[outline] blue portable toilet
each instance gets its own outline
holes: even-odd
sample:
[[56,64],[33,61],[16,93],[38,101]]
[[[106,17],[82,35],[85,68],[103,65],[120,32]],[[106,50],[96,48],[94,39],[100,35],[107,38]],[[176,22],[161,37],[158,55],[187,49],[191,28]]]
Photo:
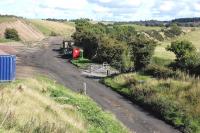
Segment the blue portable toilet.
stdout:
[[0,55],[0,82],[6,82],[15,80],[16,74],[16,56],[12,55]]

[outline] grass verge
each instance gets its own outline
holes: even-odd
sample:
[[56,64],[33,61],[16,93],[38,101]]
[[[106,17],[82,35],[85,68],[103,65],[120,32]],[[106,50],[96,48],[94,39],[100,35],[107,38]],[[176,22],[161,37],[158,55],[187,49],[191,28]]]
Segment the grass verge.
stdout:
[[140,105],[160,118],[177,128],[181,131],[187,133],[199,133],[200,131],[200,92],[199,90],[200,84],[198,79],[189,79],[185,80],[179,79],[180,80],[170,79],[155,79],[149,76],[146,76],[135,73],[128,74],[124,74],[113,77],[105,78],[103,81],[104,84],[110,87],[114,90]]
[[77,67],[82,69],[86,69],[88,67],[92,64],[92,63],[93,62],[88,59],[82,58],[78,58],[80,59],[73,59],[72,58],[71,63]]
[[61,133],[68,132],[84,133],[85,132],[93,132],[97,133],[112,132],[118,133],[125,132],[129,131],[109,113],[104,111],[94,102],[89,98],[80,94],[75,93],[64,87],[45,77],[40,76],[36,78],[32,78],[21,80],[17,80],[16,82],[9,84],[1,84],[0,87],[0,132],[10,132],[14,133],[21,132],[27,133],[28,132],[39,132],[44,133],[57,132]]

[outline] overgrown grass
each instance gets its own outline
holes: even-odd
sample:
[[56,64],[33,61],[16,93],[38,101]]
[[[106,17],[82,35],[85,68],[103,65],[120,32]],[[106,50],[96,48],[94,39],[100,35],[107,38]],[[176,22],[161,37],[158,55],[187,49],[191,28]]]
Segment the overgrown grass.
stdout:
[[103,83],[110,87],[114,90],[130,98],[135,102],[141,105],[150,111],[151,111],[159,117],[169,123],[173,125],[177,128],[186,133],[199,133],[200,131],[200,89],[199,91],[200,84],[199,79],[193,78],[189,78],[173,79],[167,78],[169,79],[157,79],[135,73],[131,73],[129,74],[123,74],[112,78],[108,78],[104,79]]
[[84,69],[85,69],[91,65],[92,63],[93,62],[88,59],[84,58],[80,58],[78,59],[73,59],[72,58],[71,63],[79,68]]
[[80,94],[77,94],[67,89],[63,86],[58,84],[51,80],[45,77],[40,77],[21,80],[16,81],[15,83],[7,84],[1,84],[0,87],[0,132],[20,132],[25,133],[30,132],[44,133],[57,132],[61,133],[70,132],[82,133],[87,132],[120,132],[128,132],[126,128],[119,122],[109,113],[103,112],[101,108],[94,102],[89,98]]

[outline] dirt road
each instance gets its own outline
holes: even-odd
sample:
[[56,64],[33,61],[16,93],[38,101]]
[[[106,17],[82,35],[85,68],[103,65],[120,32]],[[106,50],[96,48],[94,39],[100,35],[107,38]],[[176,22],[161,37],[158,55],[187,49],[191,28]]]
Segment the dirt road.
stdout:
[[139,107],[105,86],[91,79],[88,79],[82,76],[80,71],[72,65],[65,59],[60,58],[57,51],[61,45],[56,45],[62,42],[62,38],[51,38],[48,40],[49,46],[41,48],[34,52],[24,52],[18,55],[21,60],[18,65],[37,67],[39,69],[44,70],[44,73],[48,74],[67,87],[72,89],[77,92],[79,89],[83,88],[83,82],[87,83],[87,94],[95,101],[100,105],[101,105],[104,110],[109,111],[115,114],[118,119],[126,126],[137,133],[178,133],[178,131],[174,129],[170,126],[162,121],[154,117],[150,114],[143,110]]

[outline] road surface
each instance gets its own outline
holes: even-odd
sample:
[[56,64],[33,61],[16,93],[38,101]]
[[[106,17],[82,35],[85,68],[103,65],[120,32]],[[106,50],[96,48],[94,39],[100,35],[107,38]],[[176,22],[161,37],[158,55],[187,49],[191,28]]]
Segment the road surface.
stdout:
[[49,38],[46,43],[50,44],[46,47],[42,47],[37,50],[33,52],[24,52],[18,55],[22,61],[17,65],[36,67],[43,70],[58,81],[58,82],[75,91],[78,91],[83,88],[84,81],[87,85],[87,94],[105,110],[111,112],[116,115],[117,118],[126,126],[132,131],[134,131],[137,133],[178,133],[178,131],[172,127],[161,120],[158,119],[131,102],[122,96],[94,80],[83,77],[78,69],[71,64],[65,59],[60,58],[58,51],[60,47],[58,44],[62,43],[62,39],[57,37]]

